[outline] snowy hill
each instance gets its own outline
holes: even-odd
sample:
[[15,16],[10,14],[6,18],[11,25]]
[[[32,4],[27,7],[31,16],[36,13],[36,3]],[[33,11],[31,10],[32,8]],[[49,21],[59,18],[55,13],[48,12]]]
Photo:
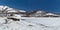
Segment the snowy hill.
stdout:
[[[2,11],[6,9],[6,11],[15,12],[18,11],[17,9],[11,8],[7,6],[0,6],[0,11]],[[19,12],[27,12],[23,10],[19,10]],[[6,8],[7,8],[7,9]]]
[[23,10],[20,10],[8,7],[9,6],[0,6],[0,17],[10,15],[8,14],[14,13],[12,14],[16,13],[19,14],[23,16],[23,14],[20,14],[20,12],[23,13],[27,12]]
[[[60,18],[40,18],[29,17],[25,18],[27,17],[21,19],[21,21],[14,21],[10,19],[7,20],[9,20],[6,24],[5,21],[6,17],[2,18],[1,16],[0,19],[1,17],[0,24],[0,30],[60,30],[60,23],[59,25],[60,21],[59,19],[60,19]],[[57,19],[58,19],[58,20],[57,21]]]
[[[28,16],[34,17],[38,17],[49,16],[47,15],[51,16],[49,15],[56,16],[60,16],[60,15],[52,13],[46,13],[48,12],[37,10],[39,11],[33,11],[26,13],[26,11],[22,10],[20,10],[8,7],[9,6],[0,6],[0,13],[6,13],[4,14],[9,13],[18,13],[22,16]],[[29,14],[30,15],[28,15],[28,14]]]
[[[43,11],[32,11],[33,12],[27,13],[27,15],[31,16],[31,17],[21,17],[21,16],[25,16],[26,15],[26,11],[23,10],[17,10],[18,9],[11,8],[7,6],[0,6],[0,13],[2,13],[2,15],[3,17],[0,17],[0,30],[60,30],[60,17],[43,17],[43,16],[60,16],[60,15],[54,14],[54,13],[47,13]],[[9,16],[4,16],[4,15],[7,15],[7,13],[10,13],[10,14],[8,14]],[[17,12],[19,12],[17,13]],[[18,14],[18,13],[20,13]],[[1,16],[1,14],[0,15]],[[36,17],[36,16],[38,16]],[[15,14],[14,13],[15,13]],[[17,13],[17,14],[16,13]],[[21,13],[21,14],[20,14]],[[33,16],[34,16],[34,17]],[[38,17],[39,16],[39,17]]]

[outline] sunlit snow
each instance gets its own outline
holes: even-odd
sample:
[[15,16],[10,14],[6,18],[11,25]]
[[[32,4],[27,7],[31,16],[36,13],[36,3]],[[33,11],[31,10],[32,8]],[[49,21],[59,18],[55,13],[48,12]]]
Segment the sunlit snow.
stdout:
[[7,24],[4,24],[5,22],[6,17],[2,18],[1,16],[0,19],[1,17],[0,22],[0,30],[60,30],[60,19],[59,21],[60,18],[40,18],[28,17],[23,17],[22,16],[21,21],[15,21],[7,19],[9,20]]

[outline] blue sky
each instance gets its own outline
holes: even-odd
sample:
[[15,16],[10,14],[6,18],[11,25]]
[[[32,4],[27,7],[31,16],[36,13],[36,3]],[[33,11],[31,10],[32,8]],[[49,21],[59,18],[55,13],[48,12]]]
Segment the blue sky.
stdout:
[[34,10],[38,9],[36,10],[40,9],[42,9],[44,10],[42,11],[53,12],[57,13],[55,12],[60,13],[60,0],[0,0],[0,5],[5,5],[13,8],[20,9],[28,11]]

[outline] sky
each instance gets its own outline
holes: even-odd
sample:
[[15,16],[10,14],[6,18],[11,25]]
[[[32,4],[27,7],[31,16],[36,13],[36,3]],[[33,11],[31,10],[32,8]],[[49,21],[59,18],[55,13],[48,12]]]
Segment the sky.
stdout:
[[42,9],[42,11],[52,12],[59,13],[60,13],[60,0],[0,0],[0,5],[3,5],[8,6],[12,8],[19,9],[27,11],[38,10]]

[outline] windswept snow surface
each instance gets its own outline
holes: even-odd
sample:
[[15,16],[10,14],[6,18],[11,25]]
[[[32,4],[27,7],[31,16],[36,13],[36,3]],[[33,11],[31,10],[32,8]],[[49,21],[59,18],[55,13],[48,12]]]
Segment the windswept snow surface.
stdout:
[[8,19],[9,20],[7,24],[4,24],[5,22],[6,17],[2,18],[1,16],[0,19],[0,30],[60,30],[60,19],[59,21],[60,18],[40,18],[28,17],[22,17],[21,21],[15,21]]

